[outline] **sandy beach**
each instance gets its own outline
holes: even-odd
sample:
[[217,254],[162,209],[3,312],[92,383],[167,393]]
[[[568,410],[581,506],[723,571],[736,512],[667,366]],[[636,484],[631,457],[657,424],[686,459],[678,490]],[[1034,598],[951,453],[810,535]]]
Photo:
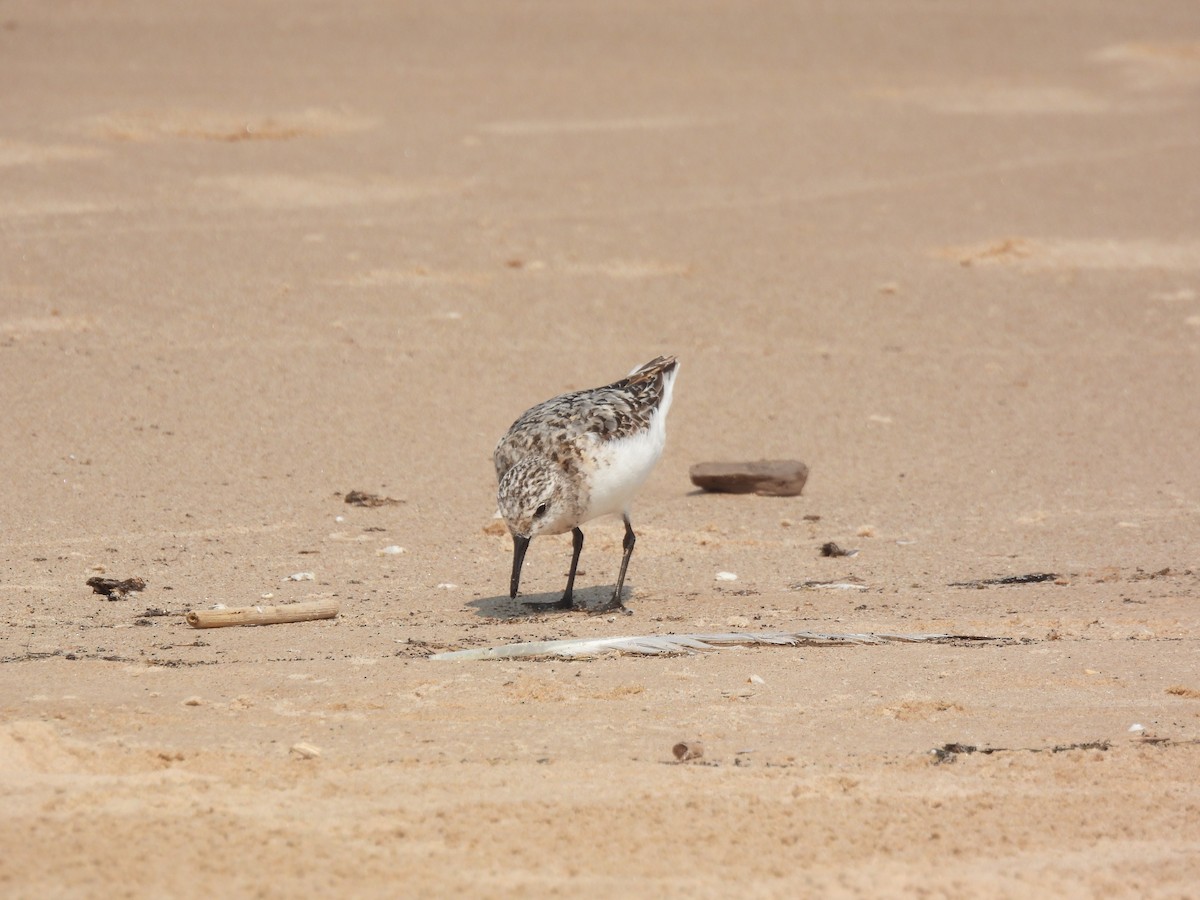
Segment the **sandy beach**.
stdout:
[[[1196,897],[1200,887],[1200,24],[1195,1],[1128,3],[633,3],[33,2],[0,5],[0,769],[0,893],[7,897],[565,896]],[[664,455],[632,510],[638,541],[626,583],[630,616],[531,611],[507,595],[512,542],[497,519],[492,447],[523,409],[562,392],[608,383],[661,353],[681,360]],[[553,639],[725,632],[951,633],[995,640],[838,646],[747,646],[683,655],[437,662],[435,653]],[[704,494],[687,477],[696,462],[801,459],[811,471],[800,497]],[[187,611],[336,600],[337,618],[259,627],[191,628]],[[621,522],[589,524],[576,593],[596,605],[611,594],[621,556]],[[556,600],[571,556],[568,535],[534,540],[524,564],[523,599]],[[92,578],[143,579],[145,589],[108,600],[86,584]],[[394,500],[376,507],[345,503],[350,490]],[[677,762],[678,742],[703,743],[703,757]],[[857,554],[823,558],[827,541]]]

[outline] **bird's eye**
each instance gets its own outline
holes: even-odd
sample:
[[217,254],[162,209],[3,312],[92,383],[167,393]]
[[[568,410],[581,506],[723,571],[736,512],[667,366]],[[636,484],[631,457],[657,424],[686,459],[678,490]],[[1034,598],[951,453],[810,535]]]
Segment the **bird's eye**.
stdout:
[[537,507],[533,515],[534,518],[540,518],[546,514],[547,510],[547,505],[544,503]]

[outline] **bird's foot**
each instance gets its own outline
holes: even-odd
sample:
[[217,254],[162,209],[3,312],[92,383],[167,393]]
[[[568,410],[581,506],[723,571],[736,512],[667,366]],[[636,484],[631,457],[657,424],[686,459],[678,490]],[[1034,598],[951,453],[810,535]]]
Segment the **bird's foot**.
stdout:
[[612,599],[602,606],[589,610],[592,615],[599,615],[614,612],[619,612],[624,615],[633,615],[632,611],[624,605],[619,596],[614,596]]

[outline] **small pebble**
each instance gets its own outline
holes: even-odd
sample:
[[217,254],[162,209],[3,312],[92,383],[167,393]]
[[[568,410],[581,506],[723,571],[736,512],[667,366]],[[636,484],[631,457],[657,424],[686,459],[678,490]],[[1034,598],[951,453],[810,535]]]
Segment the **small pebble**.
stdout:
[[454,583],[446,582],[437,584],[437,589],[446,590],[453,590],[457,589],[458,585]]
[[306,581],[315,579],[314,573],[310,572],[297,572],[288,576],[286,580],[295,581]]
[[203,705],[205,701],[200,696],[191,696],[183,701],[183,705],[195,707]]
[[765,684],[764,679],[760,676],[756,674],[751,674],[748,679],[748,682],[754,684]]
[[302,742],[291,745],[290,752],[296,754],[299,758],[306,759],[320,758],[321,754],[321,750],[317,747],[311,744]]
[[697,741],[677,743],[672,749],[673,754],[678,761],[684,761],[703,758],[704,748],[702,743]]
[[1144,732],[1145,728],[1142,724],[1138,723],[1134,723],[1128,728],[1129,732],[1133,733],[1137,733]]
[[715,578],[719,581],[735,581],[739,579],[736,573],[725,571],[716,572]]
[[844,549],[840,547],[834,542],[830,541],[822,545],[820,549],[821,556],[826,557],[851,557],[856,556],[860,551],[856,549]]
[[382,555],[398,555],[406,552],[404,548],[397,545],[390,545],[381,549],[377,552]]

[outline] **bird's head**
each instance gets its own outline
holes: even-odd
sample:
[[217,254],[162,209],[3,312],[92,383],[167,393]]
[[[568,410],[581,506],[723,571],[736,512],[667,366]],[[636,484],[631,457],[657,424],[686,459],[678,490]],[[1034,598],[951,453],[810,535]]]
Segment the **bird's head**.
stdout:
[[566,477],[560,468],[548,460],[535,456],[525,458],[512,467],[500,482],[498,492],[498,507],[512,534],[530,539],[541,534],[557,534],[569,530],[573,524],[571,518],[573,507],[569,500]]
[[537,535],[562,533],[573,526],[573,508],[565,475],[560,468],[542,457],[531,456],[523,459],[512,467],[500,481],[498,492],[499,510],[507,524],[514,541],[514,557],[511,584],[511,596],[515,598],[519,585],[521,565],[530,540]]

